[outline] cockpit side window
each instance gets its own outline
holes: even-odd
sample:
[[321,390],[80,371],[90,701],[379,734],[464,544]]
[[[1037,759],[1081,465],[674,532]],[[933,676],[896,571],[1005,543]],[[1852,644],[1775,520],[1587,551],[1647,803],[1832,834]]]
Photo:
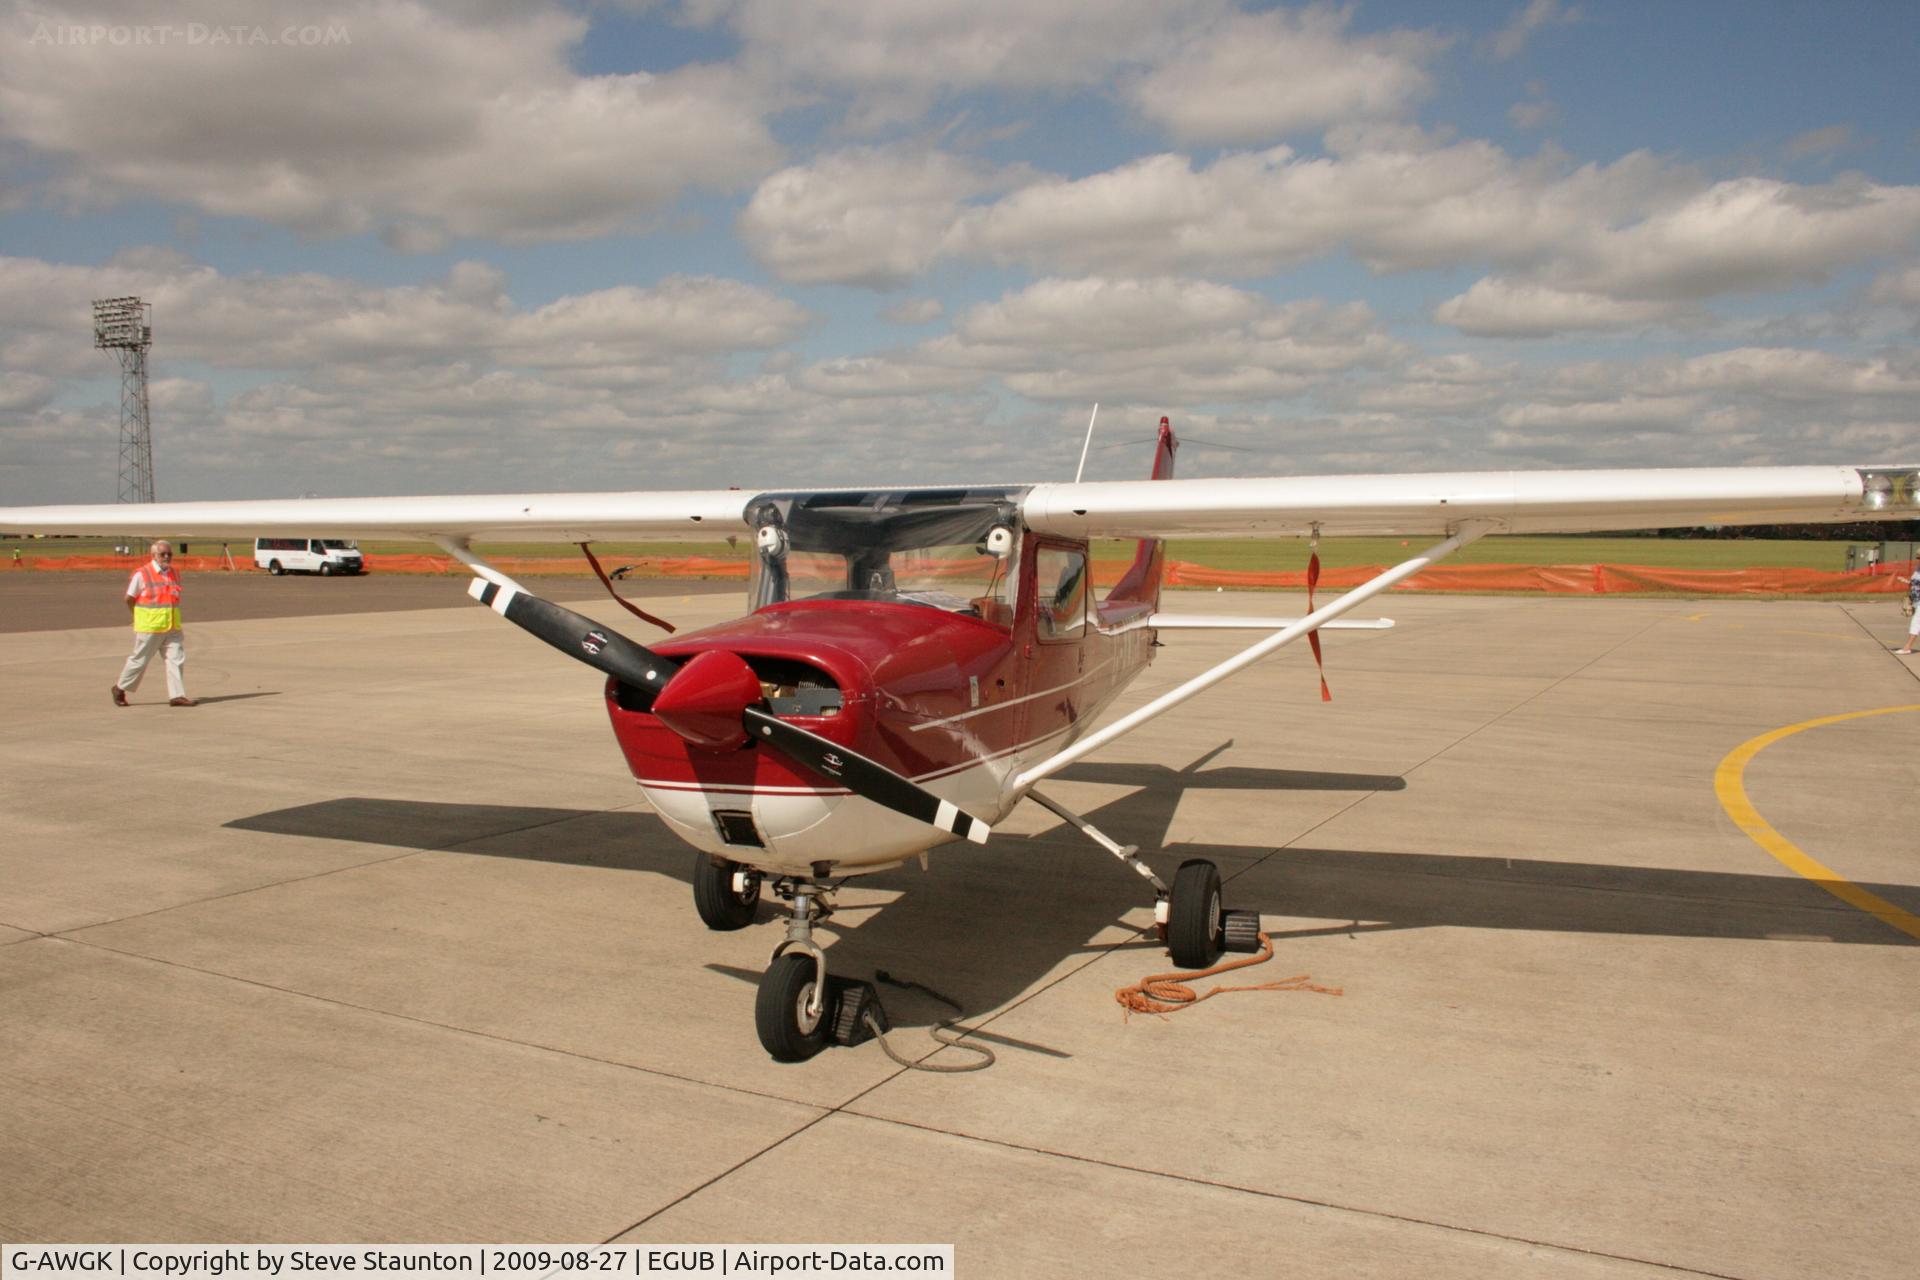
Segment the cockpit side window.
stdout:
[[1039,638],[1043,640],[1077,639],[1086,625],[1089,578],[1086,554],[1078,550],[1042,545],[1035,556],[1037,599],[1036,619]]

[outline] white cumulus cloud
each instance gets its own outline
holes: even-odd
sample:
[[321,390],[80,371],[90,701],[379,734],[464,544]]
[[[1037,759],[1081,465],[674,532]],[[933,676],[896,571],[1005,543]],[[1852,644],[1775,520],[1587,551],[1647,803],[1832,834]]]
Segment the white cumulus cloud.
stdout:
[[1293,396],[1355,368],[1391,362],[1405,349],[1385,334],[1374,315],[1362,303],[1336,307],[1315,301],[1282,304],[1218,283],[1185,279],[1048,278],[968,311],[957,319],[952,333],[916,346],[911,357],[925,362],[991,372],[1017,393],[1041,401],[1127,398],[1176,405],[1228,403]]
[[172,201],[213,214],[250,217],[320,235],[378,231],[399,249],[436,249],[449,234],[529,241],[586,237],[636,225],[692,188],[733,189],[768,171],[780,158],[752,83],[736,69],[688,65],[663,74],[581,76],[568,67],[568,51],[586,32],[586,20],[556,8],[473,10],[409,0],[390,4],[361,0],[318,13],[289,1],[206,0],[189,11],[156,1],[112,6],[45,6],[15,15],[15,30],[115,29],[237,29],[267,36],[309,25],[343,34],[339,42],[218,46],[181,37],[142,46],[11,38],[0,43],[0,131],[55,166],[52,192],[90,206],[136,196]]
[[760,184],[738,221],[739,233],[758,258],[788,280],[806,283],[835,282],[885,289],[914,279],[945,249],[962,202],[993,185],[995,179],[984,167],[951,153],[896,147],[843,150],[773,174]]
[[1214,25],[1136,81],[1129,94],[1137,110],[1181,141],[1250,145],[1337,123],[1398,115],[1427,91],[1430,77],[1425,67],[1446,47],[1443,37],[1409,31],[1357,36],[1348,32],[1352,10],[1315,7],[1296,12],[1281,10],[1238,15]]
[[688,0],[681,8],[694,22],[724,24],[742,40],[742,63],[769,82],[832,88],[845,95],[849,122],[861,129],[914,119],[942,95],[989,89],[1032,91],[1096,86],[1120,68],[1141,65],[1161,56],[1184,31],[1205,27],[1233,11],[1228,0],[1006,0],[916,0],[879,4],[861,0]]
[[1593,292],[1557,289],[1540,283],[1487,277],[1435,308],[1434,319],[1472,335],[1490,337],[1543,337],[1572,332],[1638,328],[1692,314],[1688,308],[1668,301],[1624,300]]

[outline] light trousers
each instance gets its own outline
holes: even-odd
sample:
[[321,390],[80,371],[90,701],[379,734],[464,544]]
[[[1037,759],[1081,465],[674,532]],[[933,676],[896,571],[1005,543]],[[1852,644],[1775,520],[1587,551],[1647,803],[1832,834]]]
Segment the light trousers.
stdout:
[[166,680],[169,699],[186,697],[182,668],[185,660],[183,631],[177,629],[165,632],[135,632],[134,648],[117,682],[118,688],[130,692],[138,688],[147,666],[157,654],[164,654]]

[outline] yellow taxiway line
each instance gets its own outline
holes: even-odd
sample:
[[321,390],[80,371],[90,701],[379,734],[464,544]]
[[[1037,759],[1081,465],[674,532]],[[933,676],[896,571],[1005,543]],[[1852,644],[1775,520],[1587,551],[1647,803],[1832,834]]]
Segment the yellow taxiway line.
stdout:
[[1777,729],[1753,738],[1726,755],[1716,770],[1714,782],[1716,794],[1726,812],[1750,838],[1779,862],[1845,902],[1880,919],[1900,931],[1920,941],[1920,918],[1848,881],[1786,839],[1757,812],[1746,794],[1743,778],[1745,768],[1762,749],[1802,731],[1871,716],[1920,711],[1920,705],[1906,705],[1828,716]]

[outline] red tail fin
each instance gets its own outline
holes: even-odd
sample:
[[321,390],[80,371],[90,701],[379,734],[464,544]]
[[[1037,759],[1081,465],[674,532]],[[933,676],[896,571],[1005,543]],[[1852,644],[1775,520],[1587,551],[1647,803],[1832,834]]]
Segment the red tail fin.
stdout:
[[[1134,560],[1126,572],[1105,597],[1104,605],[1141,603],[1158,607],[1164,563],[1164,541],[1159,539],[1141,539],[1138,544]],[[1170,479],[1173,475],[1178,443],[1167,417],[1160,420],[1155,457],[1150,478],[1154,480]]]

